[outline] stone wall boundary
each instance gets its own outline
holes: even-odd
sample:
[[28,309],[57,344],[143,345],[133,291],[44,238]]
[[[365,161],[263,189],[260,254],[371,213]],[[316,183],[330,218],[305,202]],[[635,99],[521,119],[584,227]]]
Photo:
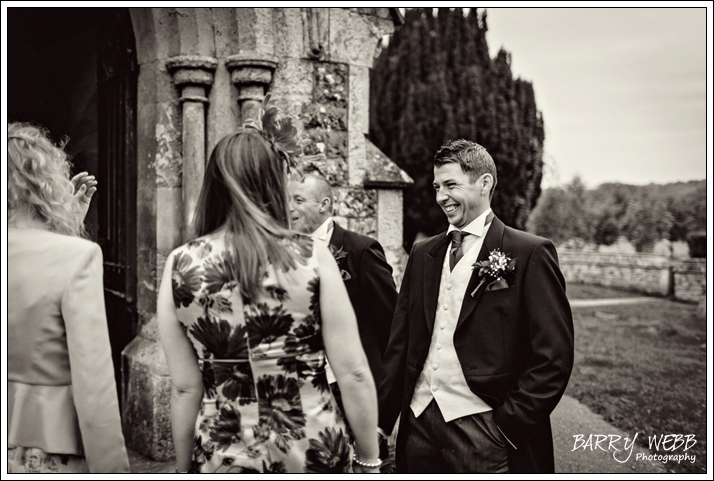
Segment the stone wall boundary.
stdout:
[[706,297],[706,259],[691,259],[672,262],[672,267],[674,287],[674,297],[681,300],[695,302],[699,302]]
[[678,300],[692,302],[699,302],[706,297],[706,259],[672,259],[668,257],[650,254],[595,253],[573,251],[562,249],[559,253],[560,268],[567,282],[599,285],[624,288],[651,295],[670,296]]

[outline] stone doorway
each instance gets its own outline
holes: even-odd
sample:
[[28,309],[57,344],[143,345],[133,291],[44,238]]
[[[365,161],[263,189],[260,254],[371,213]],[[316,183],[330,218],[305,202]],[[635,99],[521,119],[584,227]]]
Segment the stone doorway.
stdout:
[[121,352],[136,334],[136,104],[138,71],[133,30],[128,10],[117,8],[8,8],[8,121],[27,121],[47,127],[54,141],[68,140],[66,147],[73,165],[72,173],[87,171],[97,176],[99,184],[86,220],[89,237],[103,248],[105,301],[118,392],[121,393]]

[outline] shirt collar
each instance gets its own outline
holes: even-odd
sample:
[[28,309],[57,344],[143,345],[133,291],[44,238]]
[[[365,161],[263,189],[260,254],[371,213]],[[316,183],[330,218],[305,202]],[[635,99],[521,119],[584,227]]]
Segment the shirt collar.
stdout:
[[[485,222],[486,218],[492,210],[489,207],[487,210],[462,229],[460,230],[479,237],[484,235]],[[449,224],[447,235],[452,231],[459,229],[453,225]]]
[[320,239],[324,241],[329,242],[334,226],[332,217],[330,216],[313,232],[312,237],[315,238]]

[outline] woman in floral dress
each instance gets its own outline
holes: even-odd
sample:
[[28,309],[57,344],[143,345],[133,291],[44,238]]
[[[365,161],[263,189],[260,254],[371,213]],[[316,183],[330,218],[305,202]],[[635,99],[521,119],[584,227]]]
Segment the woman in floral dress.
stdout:
[[172,379],[172,424],[178,472],[348,472],[353,455],[345,424],[329,388],[325,372],[326,353],[343,394],[345,412],[353,431],[356,472],[378,472],[377,407],[375,387],[359,338],[355,317],[335,261],[325,244],[289,230],[285,161],[290,159],[285,146],[270,133],[271,118],[266,129],[247,128],[220,141],[208,162],[194,222],[198,238],[174,250],[167,260],[157,306],[160,333]]

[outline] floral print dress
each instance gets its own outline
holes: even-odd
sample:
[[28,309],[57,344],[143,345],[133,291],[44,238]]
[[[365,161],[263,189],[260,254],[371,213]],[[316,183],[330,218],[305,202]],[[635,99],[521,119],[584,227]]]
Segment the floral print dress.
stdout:
[[204,397],[196,425],[193,461],[193,470],[197,472],[329,472],[334,473],[347,472],[350,465],[350,446],[344,422],[329,387],[325,372],[325,352],[322,338],[319,302],[319,279],[312,238],[300,236],[285,245],[300,254],[300,262],[291,268],[267,267],[263,281],[263,294],[252,300],[242,298],[231,265],[223,234],[209,234],[179,248],[173,253],[172,284],[175,307],[179,321],[195,349],[203,375]]

